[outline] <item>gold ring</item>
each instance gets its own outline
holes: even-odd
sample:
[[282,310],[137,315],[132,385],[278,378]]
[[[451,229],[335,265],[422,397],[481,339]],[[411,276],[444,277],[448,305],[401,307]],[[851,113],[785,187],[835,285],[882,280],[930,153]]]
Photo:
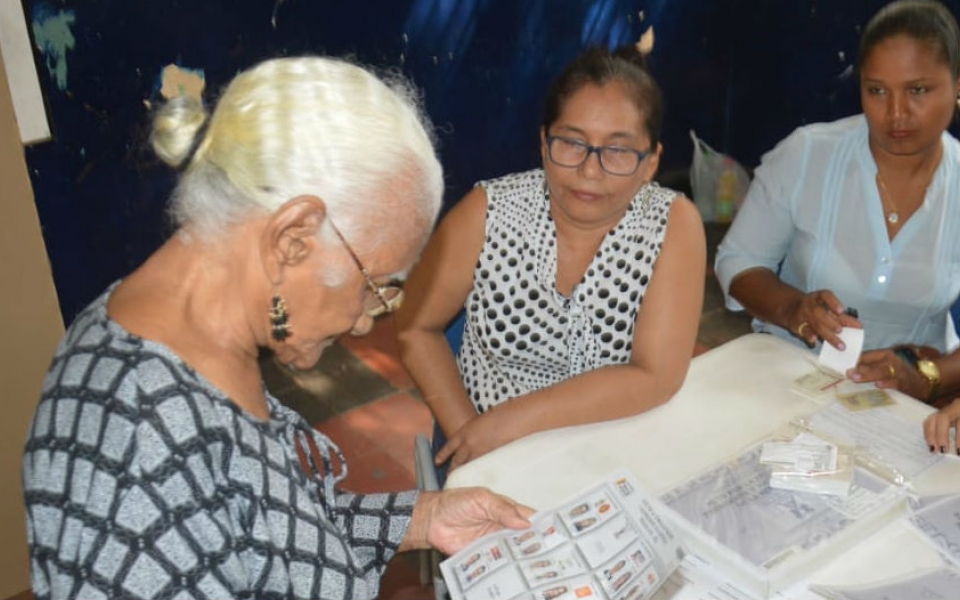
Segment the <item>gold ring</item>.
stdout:
[[895,367],[891,364],[888,364],[889,374],[890,372],[890,377],[895,378],[896,376],[896,371]]
[[797,334],[800,338],[804,337],[804,328],[809,327],[809,326],[808,322],[804,321],[798,326],[797,330]]

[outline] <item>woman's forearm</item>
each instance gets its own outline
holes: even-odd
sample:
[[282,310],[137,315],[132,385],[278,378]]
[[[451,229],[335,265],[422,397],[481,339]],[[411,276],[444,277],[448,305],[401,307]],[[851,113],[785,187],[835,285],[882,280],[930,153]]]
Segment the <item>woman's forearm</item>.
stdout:
[[417,329],[409,329],[399,333],[398,342],[401,359],[440,426],[448,434],[455,432],[465,423],[477,415],[476,411],[465,390],[455,358],[445,337],[441,332],[433,332]]
[[501,422],[512,431],[511,439],[516,439],[532,433],[568,426],[618,419],[639,414],[666,402],[674,395],[681,385],[689,363],[686,363],[680,373],[659,376],[632,364],[606,366],[516,398],[499,405],[490,411],[491,417]]
[[802,291],[783,282],[775,273],[765,268],[754,268],[743,272],[735,276],[730,285],[729,293],[735,299],[754,317],[791,331],[799,324],[790,322],[804,295]]

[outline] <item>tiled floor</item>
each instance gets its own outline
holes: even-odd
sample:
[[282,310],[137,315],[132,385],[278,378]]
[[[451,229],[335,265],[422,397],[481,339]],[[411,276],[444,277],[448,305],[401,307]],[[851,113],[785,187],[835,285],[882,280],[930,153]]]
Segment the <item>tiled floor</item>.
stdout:
[[[344,487],[360,492],[387,491],[407,489],[415,487],[414,454],[414,438],[417,433],[429,433],[432,425],[430,414],[397,357],[392,319],[386,317],[379,320],[371,333],[363,338],[345,338],[327,350],[318,366],[309,372],[291,374],[267,357],[262,361],[267,385],[276,396],[303,415],[342,448],[349,467]],[[714,347],[749,331],[749,320],[743,315],[732,314],[724,309],[719,288],[710,268],[707,275],[705,299],[698,338],[698,352]],[[382,586],[380,598],[385,600],[433,599],[432,590],[419,587],[417,565],[413,556],[402,556],[391,563]],[[713,252],[723,233],[722,227],[708,226],[707,233],[711,265]]]

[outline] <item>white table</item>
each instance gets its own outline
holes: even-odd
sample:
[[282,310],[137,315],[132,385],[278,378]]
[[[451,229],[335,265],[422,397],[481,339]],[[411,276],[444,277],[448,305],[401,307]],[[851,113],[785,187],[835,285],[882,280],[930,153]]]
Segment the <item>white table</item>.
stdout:
[[[768,334],[752,334],[734,340],[693,359],[685,384],[669,402],[644,414],[620,420],[546,431],[520,439],[453,471],[446,487],[485,486],[539,509],[550,508],[618,468],[628,468],[648,491],[656,496],[726,460],[764,438],[794,418],[817,410],[822,405],[790,388],[794,380],[814,369],[815,355]],[[895,522],[860,544],[810,579],[819,583],[864,583],[941,563],[935,551],[904,522]],[[912,483],[922,496],[960,492],[960,461],[946,460],[927,470]],[[895,391],[895,411],[918,423],[933,409]]]

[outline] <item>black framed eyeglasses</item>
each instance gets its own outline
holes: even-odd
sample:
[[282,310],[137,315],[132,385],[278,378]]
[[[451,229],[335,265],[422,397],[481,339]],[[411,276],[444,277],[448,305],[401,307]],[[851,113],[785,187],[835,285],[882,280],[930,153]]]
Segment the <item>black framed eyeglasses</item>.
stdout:
[[364,311],[371,319],[396,311],[402,303],[404,295],[403,289],[395,285],[384,285],[378,284],[372,279],[356,253],[329,216],[328,221],[334,232],[342,243],[365,280],[368,288],[374,296],[365,300]]
[[650,150],[644,151],[639,151],[629,147],[608,145],[602,146],[593,146],[577,139],[561,136],[546,136],[549,159],[560,167],[577,168],[584,164],[589,157],[591,153],[596,153],[602,170],[609,174],[617,176],[629,176],[634,174],[643,160],[650,154]]

